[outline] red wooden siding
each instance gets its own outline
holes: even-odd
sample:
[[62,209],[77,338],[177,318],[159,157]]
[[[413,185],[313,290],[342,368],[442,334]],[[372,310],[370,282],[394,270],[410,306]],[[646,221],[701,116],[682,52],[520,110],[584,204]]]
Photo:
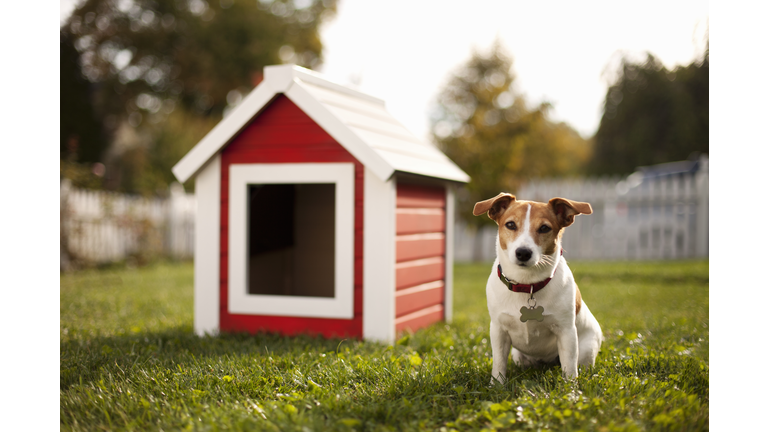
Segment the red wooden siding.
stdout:
[[445,253],[445,236],[443,232],[438,233],[406,235],[397,236],[396,249],[397,262],[408,261],[437,256],[443,256]]
[[425,327],[444,319],[444,308],[442,304],[439,304],[405,315],[398,317],[395,321],[395,327],[398,332],[407,329],[413,330]]
[[440,280],[397,291],[395,300],[396,302],[396,310],[400,312],[400,315],[406,315],[436,304],[443,304],[444,300],[444,282]]
[[444,319],[445,280],[445,188],[407,184],[397,184],[396,234],[396,290],[395,307],[396,315],[395,326],[397,333],[407,329],[415,330]]
[[424,259],[397,263],[395,267],[396,273],[396,289],[398,290],[417,285],[438,280],[443,280],[445,272],[445,264],[443,255]]
[[[287,334],[318,334],[328,337],[341,336],[362,338],[362,271],[364,167],[348,152],[289,99],[281,95],[274,100],[224,148],[221,154],[221,222],[220,245],[221,250],[220,269],[220,330],[225,331],[244,331],[252,333],[263,331]],[[229,165],[243,163],[302,163],[351,162],[355,164],[354,205],[355,209],[354,246],[354,316],[352,320],[229,314],[228,309],[228,186]]]
[[399,184],[397,191],[397,208],[436,208],[445,209],[446,201],[445,190],[440,187],[433,187],[404,184]]
[[408,208],[398,208],[396,211],[396,230],[398,235],[407,234],[445,232],[445,213],[444,209],[428,208],[424,209]]

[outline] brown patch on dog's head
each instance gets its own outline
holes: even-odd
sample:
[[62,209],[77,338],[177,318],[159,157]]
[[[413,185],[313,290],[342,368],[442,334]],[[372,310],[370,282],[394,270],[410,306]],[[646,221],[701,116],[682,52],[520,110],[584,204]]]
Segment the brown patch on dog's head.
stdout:
[[512,203],[516,200],[515,196],[508,193],[501,193],[494,197],[477,203],[476,203],[473,210],[473,215],[478,216],[487,213],[489,218],[493,220],[499,225],[499,218]]
[[[513,243],[523,235],[528,235],[545,255],[551,255],[555,253],[562,236],[563,228],[571,225],[574,221],[574,217],[579,214],[591,214],[592,210],[590,204],[559,198],[553,198],[547,203],[528,201],[517,201],[515,196],[508,193],[500,193],[495,197],[476,203],[472,213],[477,216],[487,213],[489,217],[498,224],[500,245],[503,250],[507,250],[508,245]],[[532,243],[526,239],[521,241],[526,242],[532,247]]]
[[529,234],[533,239],[536,244],[540,247],[544,254],[550,255],[555,253],[557,245],[561,237],[561,227],[557,217],[548,204],[537,202],[527,202],[531,207],[529,225]]
[[563,198],[553,198],[549,201],[549,205],[554,213],[561,228],[562,227],[567,227],[573,224],[575,216],[581,214],[592,214],[592,209],[589,203],[573,201]]

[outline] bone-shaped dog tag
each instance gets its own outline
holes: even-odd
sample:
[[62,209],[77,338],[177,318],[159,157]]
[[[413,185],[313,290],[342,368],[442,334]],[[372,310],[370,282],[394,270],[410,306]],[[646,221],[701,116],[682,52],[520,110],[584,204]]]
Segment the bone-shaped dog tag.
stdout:
[[542,306],[534,307],[530,307],[523,306],[520,310],[521,316],[520,318],[521,322],[525,322],[529,320],[535,320],[540,322],[544,320],[543,315],[544,308]]

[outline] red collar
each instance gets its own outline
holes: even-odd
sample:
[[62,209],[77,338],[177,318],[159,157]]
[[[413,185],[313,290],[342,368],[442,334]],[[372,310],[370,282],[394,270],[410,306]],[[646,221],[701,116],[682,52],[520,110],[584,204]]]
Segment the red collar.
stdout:
[[[532,284],[523,284],[515,283],[506,278],[502,271],[500,264],[497,264],[497,270],[498,276],[502,283],[507,286],[510,291],[522,293],[528,293],[532,294],[544,288],[549,283],[552,278],[550,277],[546,279],[536,283]],[[561,248],[561,255],[563,254],[563,250]],[[556,272],[557,268],[556,268],[552,275]]]

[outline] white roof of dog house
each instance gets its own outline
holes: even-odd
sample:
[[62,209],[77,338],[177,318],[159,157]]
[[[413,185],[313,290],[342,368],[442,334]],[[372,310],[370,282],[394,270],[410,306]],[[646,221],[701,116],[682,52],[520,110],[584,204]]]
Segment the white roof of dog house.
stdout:
[[332,82],[312,71],[293,65],[265,66],[263,81],[226,117],[220,122],[171,169],[179,181],[184,182],[192,177],[254,118],[277,94],[284,94],[379,178],[385,181],[395,172],[411,173],[458,182],[469,182],[469,176],[433,145],[423,142],[411,133],[387,111],[383,100]]

